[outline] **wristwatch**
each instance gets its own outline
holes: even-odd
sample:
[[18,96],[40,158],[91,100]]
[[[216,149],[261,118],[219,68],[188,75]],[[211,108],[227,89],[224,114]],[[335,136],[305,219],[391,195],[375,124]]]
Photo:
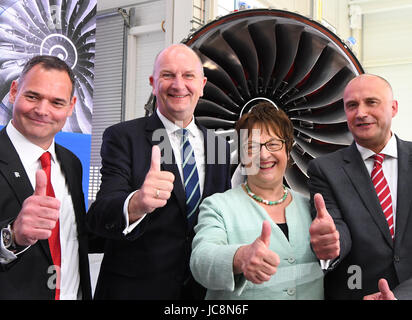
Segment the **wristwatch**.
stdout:
[[15,247],[14,242],[13,235],[11,230],[10,225],[6,228],[2,228],[1,231],[2,236],[3,244],[6,249],[13,248]]

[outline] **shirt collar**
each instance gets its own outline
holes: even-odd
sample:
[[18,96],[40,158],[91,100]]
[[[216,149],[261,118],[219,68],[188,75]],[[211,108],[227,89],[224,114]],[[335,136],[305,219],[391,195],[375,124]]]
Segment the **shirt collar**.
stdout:
[[[397,143],[396,138],[394,134],[392,134],[390,139],[380,153],[382,153],[386,155],[391,157],[396,158],[398,157],[397,148]],[[367,148],[363,147],[357,143],[356,142],[356,146],[361,155],[361,156],[364,161],[369,158],[376,154],[375,153],[375,152]]]
[[23,164],[30,166],[37,162],[42,154],[47,151],[49,151],[51,155],[51,159],[54,163],[56,160],[55,146],[55,142],[53,138],[53,140],[49,148],[45,150],[30,141],[16,129],[10,120],[6,128],[6,131]]
[[[162,114],[161,113],[157,107],[156,112],[158,116],[162,122],[168,134],[172,134],[172,133],[176,134],[182,128],[178,126],[174,123],[168,119]],[[192,115],[192,119],[189,124],[186,128],[191,136],[195,136],[196,134],[197,127],[194,120],[194,118]]]

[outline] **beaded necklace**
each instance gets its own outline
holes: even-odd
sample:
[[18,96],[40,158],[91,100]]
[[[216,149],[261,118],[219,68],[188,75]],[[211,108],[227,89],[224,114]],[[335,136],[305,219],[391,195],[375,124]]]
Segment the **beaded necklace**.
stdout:
[[246,180],[246,182],[244,184],[247,194],[255,200],[259,202],[263,203],[267,205],[276,205],[281,203],[287,198],[288,192],[288,191],[284,184],[283,187],[284,193],[282,197],[282,198],[276,201],[271,201],[263,199],[252,192],[249,187]]

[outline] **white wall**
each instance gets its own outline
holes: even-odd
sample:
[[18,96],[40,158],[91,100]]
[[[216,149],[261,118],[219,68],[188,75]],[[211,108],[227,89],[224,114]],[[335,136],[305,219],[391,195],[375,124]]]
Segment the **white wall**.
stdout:
[[411,79],[412,73],[412,44],[411,40],[412,32],[412,7],[405,7],[397,9],[368,13],[364,14],[363,23],[363,54],[362,63],[366,72],[381,75],[390,82],[393,88],[395,98],[399,104],[399,110],[398,115],[394,118],[392,127],[394,132],[401,138],[407,140],[412,140],[411,120],[412,118],[412,83]]

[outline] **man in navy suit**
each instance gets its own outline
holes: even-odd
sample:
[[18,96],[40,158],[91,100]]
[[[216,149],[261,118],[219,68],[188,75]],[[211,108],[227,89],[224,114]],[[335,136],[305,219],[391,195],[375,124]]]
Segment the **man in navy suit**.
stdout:
[[[13,105],[13,118],[0,133],[0,225],[1,231],[0,254],[0,299],[91,299],[91,291],[88,255],[88,234],[86,224],[86,213],[82,188],[82,168],[80,160],[70,151],[54,142],[54,137],[63,127],[68,117],[72,114],[76,100],[74,93],[75,77],[69,66],[57,57],[49,56],[35,56],[26,63],[19,79],[12,82],[10,90],[9,100]],[[44,154],[49,156],[50,181],[42,168]],[[48,192],[50,184],[54,195]],[[51,250],[57,247],[61,250]]]
[[189,263],[193,234],[193,226],[197,220],[197,210],[188,222],[181,149],[182,128],[187,129],[189,141],[194,151],[200,191],[202,199],[216,192],[222,192],[230,188],[230,154],[228,144],[218,139],[195,121],[193,114],[206,82],[201,61],[190,48],[182,44],[177,44],[164,49],[156,58],[153,74],[150,80],[157,103],[157,109],[151,116],[124,122],[108,128],[104,133],[101,151],[102,161],[102,183],[96,198],[88,213],[88,222],[93,231],[106,239],[104,255],[97,284],[95,299],[203,299],[205,290],[194,281],[190,273]]
[[[412,275],[412,203],[409,190],[412,186],[412,143],[398,138],[391,130],[392,118],[398,113],[398,103],[393,98],[392,88],[386,80],[376,75],[363,74],[349,81],[343,95],[348,127],[355,140],[350,146],[311,161],[308,170],[314,220],[310,229],[312,246],[319,259],[329,260],[329,269],[325,276],[325,299],[360,299],[364,298],[388,299],[393,297],[388,294],[390,289],[398,299],[412,299]],[[378,177],[383,172],[379,179],[372,179],[370,175]],[[315,206],[319,209],[316,215]],[[378,160],[374,161],[375,153]]]

